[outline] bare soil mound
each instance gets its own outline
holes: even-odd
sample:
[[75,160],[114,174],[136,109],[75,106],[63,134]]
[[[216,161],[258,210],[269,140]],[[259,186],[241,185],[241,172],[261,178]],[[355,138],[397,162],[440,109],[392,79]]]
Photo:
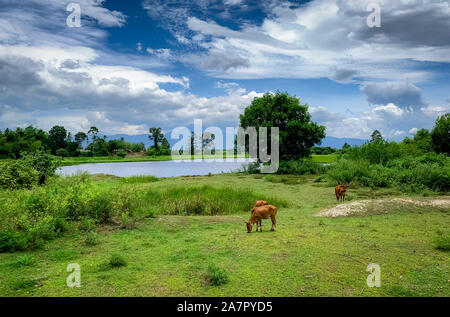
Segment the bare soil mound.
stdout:
[[402,198],[381,199],[373,200],[364,200],[341,204],[330,209],[319,212],[316,216],[323,217],[339,217],[363,215],[369,213],[388,213],[389,206],[394,204],[399,205],[409,205],[421,207],[428,206],[442,208],[450,208],[450,197],[445,196],[439,199],[424,199]]

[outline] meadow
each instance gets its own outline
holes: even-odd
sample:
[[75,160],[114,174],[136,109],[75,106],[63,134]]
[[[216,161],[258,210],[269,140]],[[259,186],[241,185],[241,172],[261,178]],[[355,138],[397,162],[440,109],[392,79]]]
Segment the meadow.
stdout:
[[[328,218],[315,216],[321,211],[337,205],[333,186],[325,182],[318,182],[314,176],[229,174],[221,175],[159,179],[152,177],[119,178],[105,175],[54,178],[45,185],[28,190],[0,191],[1,230],[14,225],[28,239],[22,250],[0,253],[0,296],[448,296],[450,292],[450,256],[448,249],[450,213],[448,208],[391,203],[390,198],[407,196],[395,188],[374,189],[353,184],[350,188],[347,197],[350,202],[365,199],[387,199],[386,204],[375,205],[367,214],[350,217]],[[277,230],[270,233],[270,220],[263,221],[263,232],[247,234],[244,222],[248,220],[251,206],[256,199],[265,199],[279,207]],[[381,267],[381,288],[369,288],[366,284],[368,263],[378,263]],[[67,267],[72,262],[81,266],[81,288],[70,288],[66,285]],[[432,192],[429,198],[409,193],[408,199],[420,200],[449,198]]]

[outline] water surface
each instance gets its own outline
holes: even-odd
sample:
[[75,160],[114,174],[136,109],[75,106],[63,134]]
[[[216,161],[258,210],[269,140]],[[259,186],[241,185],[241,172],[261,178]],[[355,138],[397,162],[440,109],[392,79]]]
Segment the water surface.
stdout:
[[233,160],[221,160],[217,162],[212,162],[203,160],[183,161],[160,161],[138,162],[97,163],[84,164],[78,165],[59,167],[57,173],[68,176],[76,174],[80,172],[87,172],[90,174],[108,174],[120,177],[125,177],[141,175],[152,175],[158,177],[171,177],[213,174],[228,173],[237,171],[250,162],[248,159],[237,159]]

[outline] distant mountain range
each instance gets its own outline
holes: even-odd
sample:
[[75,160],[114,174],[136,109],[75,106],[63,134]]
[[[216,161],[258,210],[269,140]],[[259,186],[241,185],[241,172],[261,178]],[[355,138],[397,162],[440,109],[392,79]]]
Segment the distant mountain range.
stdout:
[[352,146],[359,146],[367,142],[367,140],[351,138],[344,138],[328,137],[328,136],[323,139],[321,146],[324,147],[330,147],[338,149],[341,149],[344,144],[347,143]]
[[[338,149],[341,149],[344,144],[347,143],[352,146],[357,145],[362,145],[367,141],[362,139],[348,138],[339,138],[327,136],[323,140],[321,146],[326,147],[330,147]],[[108,140],[120,139],[122,138],[126,141],[132,143],[138,143],[143,142],[146,147],[153,145],[152,141],[148,138],[148,134],[136,135],[116,134],[118,135],[109,135],[107,139]],[[168,139],[169,143],[172,145],[177,141]]]

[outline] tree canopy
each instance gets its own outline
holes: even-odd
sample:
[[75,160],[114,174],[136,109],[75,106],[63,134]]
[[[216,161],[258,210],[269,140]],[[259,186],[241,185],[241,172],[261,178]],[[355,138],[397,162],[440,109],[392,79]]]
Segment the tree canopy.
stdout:
[[[325,127],[311,121],[311,116],[308,110],[308,105],[302,105],[297,97],[288,94],[284,92],[278,92],[274,94],[268,93],[261,97],[256,97],[240,116],[240,125],[242,128],[253,127],[265,127],[269,128],[274,127],[279,127],[280,147],[280,158],[284,160],[303,158],[310,155],[310,149],[316,144],[321,144],[321,140],[325,137]],[[270,128],[268,132],[270,135]]]

